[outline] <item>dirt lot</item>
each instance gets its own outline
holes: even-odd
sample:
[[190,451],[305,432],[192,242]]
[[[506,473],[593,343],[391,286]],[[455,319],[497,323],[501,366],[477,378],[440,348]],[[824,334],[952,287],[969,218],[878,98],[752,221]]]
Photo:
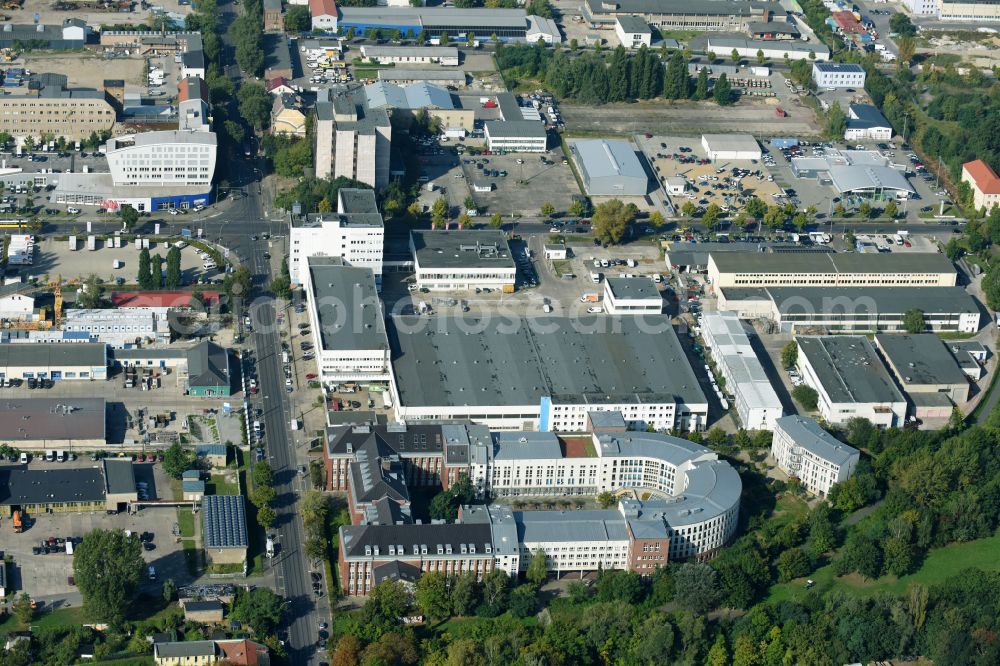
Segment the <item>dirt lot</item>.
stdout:
[[68,87],[101,88],[104,79],[123,79],[127,86],[145,86],[143,58],[121,58],[107,59],[94,52],[87,51],[64,54],[57,52],[33,52],[25,54],[17,60],[17,64],[22,64],[33,72],[62,74],[68,77]]
[[779,119],[774,116],[774,105],[766,102],[743,102],[731,107],[721,108],[713,103],[688,102],[681,104],[670,104],[656,100],[631,104],[611,104],[599,106],[582,106],[565,102],[561,104],[562,117],[570,131],[628,134],[638,132],[649,132],[655,134],[685,134],[738,132],[782,136],[811,136],[818,132],[813,125],[805,121],[805,117]]
[[[153,11],[139,9],[139,2],[135,3],[135,11],[128,13],[102,11],[94,8],[95,3],[82,0],[66,0],[78,4],[76,9],[65,11],[53,10],[53,0],[26,0],[20,10],[4,10],[4,13],[10,15],[12,23],[31,23],[34,14],[39,13],[41,24],[61,24],[64,19],[72,17],[84,20],[88,25],[95,26],[103,24],[132,25],[149,23]],[[153,6],[171,13],[186,15],[192,11],[191,5],[179,5],[177,0],[157,0]]]

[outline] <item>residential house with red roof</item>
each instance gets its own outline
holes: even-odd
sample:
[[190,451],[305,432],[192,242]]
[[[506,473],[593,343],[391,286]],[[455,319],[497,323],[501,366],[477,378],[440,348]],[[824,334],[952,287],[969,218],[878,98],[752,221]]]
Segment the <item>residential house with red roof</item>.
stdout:
[[974,206],[978,209],[991,209],[995,206],[1000,205],[1000,178],[986,162],[979,159],[963,164],[961,181],[967,183],[972,187]]

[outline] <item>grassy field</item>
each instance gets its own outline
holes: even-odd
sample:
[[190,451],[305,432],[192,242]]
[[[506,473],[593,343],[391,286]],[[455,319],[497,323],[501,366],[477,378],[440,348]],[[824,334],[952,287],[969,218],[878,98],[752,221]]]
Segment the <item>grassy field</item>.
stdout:
[[195,535],[194,520],[193,511],[189,508],[180,508],[177,510],[178,518],[178,525],[180,529],[180,537],[187,539],[192,539]]
[[[970,542],[954,544],[931,551],[918,571],[901,578],[886,576],[873,581],[866,581],[857,574],[841,577],[834,576],[832,564],[822,567],[809,576],[816,584],[814,588],[820,595],[830,589],[836,588],[855,596],[868,596],[877,592],[887,592],[898,595],[904,592],[913,583],[932,585],[940,582],[966,568],[976,568],[993,571],[1000,570],[1000,558],[996,557],[1000,549],[1000,532],[991,537]],[[768,601],[799,600],[805,595],[805,578],[772,587]]]
[[225,474],[213,474],[210,481],[206,482],[205,487],[206,494],[213,495],[240,495],[238,483],[234,481],[230,481]]
[[39,615],[32,621],[32,627],[36,630],[66,628],[83,624],[86,619],[84,616],[82,607],[71,607],[59,609]]

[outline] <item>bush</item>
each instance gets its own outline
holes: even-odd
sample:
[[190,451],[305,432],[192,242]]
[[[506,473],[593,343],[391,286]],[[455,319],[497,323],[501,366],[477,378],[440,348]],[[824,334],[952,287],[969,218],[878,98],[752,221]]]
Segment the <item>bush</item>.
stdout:
[[804,385],[801,385],[794,388],[792,392],[792,397],[804,407],[807,411],[815,411],[818,405],[818,394],[815,389]]

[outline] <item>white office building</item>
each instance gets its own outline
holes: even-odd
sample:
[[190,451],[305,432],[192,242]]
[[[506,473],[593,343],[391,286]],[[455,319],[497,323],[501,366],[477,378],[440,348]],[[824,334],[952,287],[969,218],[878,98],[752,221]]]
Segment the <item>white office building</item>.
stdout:
[[453,46],[404,46],[362,45],[361,50],[362,56],[367,60],[383,64],[439,64],[445,66],[459,66],[459,55],[458,48]]
[[547,148],[547,135],[544,125],[538,121],[526,120],[505,120],[503,121],[486,121],[484,131],[489,150],[496,152],[501,150],[509,152],[545,152]]
[[170,343],[171,335],[168,319],[169,307],[137,307],[114,309],[68,309],[63,312],[63,331],[79,333],[84,332],[103,343],[119,348],[127,344],[146,343]]
[[424,231],[412,230],[410,234],[410,249],[413,257],[417,287],[433,290],[468,290],[488,288],[512,293],[515,286],[516,268],[507,240],[499,230],[468,230]]
[[609,277],[605,279],[604,302],[604,309],[609,314],[650,314],[659,315],[663,309],[663,300],[658,288],[651,278],[647,276],[640,277]]
[[626,15],[621,15],[616,17],[615,24],[615,32],[619,39],[620,44],[626,48],[631,49],[637,49],[643,46],[651,47],[652,31],[648,23],[642,18],[638,16]]
[[735,312],[706,312],[702,317],[702,337],[719,374],[725,379],[724,391],[732,395],[742,426],[749,430],[773,430],[775,423],[783,414],[782,404],[772,386],[741,322]]
[[339,257],[351,266],[369,268],[374,274],[377,286],[381,286],[384,236],[384,225],[372,190],[342,188],[338,191],[337,212],[311,215],[290,219],[289,238],[289,270],[293,283],[304,286],[308,279],[308,266],[306,259],[313,256]]
[[167,130],[120,136],[109,139],[105,147],[110,171],[115,185],[140,185],[157,187],[166,185],[211,187],[216,161],[216,136],[213,132]]
[[859,451],[841,442],[826,431],[813,419],[796,415],[788,415],[777,420],[774,430],[771,449],[771,454],[780,469],[790,476],[798,478],[806,490],[821,497],[826,497],[834,484],[848,480],[856,469],[859,459]]
[[797,366],[806,384],[818,392],[818,412],[827,423],[842,425],[856,417],[865,418],[880,428],[900,427],[905,423],[907,403],[866,336],[837,335],[833,336],[804,336],[795,338],[799,348]]
[[390,376],[389,347],[381,304],[371,268],[347,266],[341,258],[312,256],[305,260],[306,266],[309,320],[316,354],[316,361],[320,381],[329,384],[344,382],[387,382]]
[[813,62],[813,78],[818,88],[849,88],[860,89],[864,87],[866,75],[865,70],[860,65],[851,63],[819,62]]
[[916,16],[936,16],[938,13],[938,0],[904,0],[904,4],[910,12]]

